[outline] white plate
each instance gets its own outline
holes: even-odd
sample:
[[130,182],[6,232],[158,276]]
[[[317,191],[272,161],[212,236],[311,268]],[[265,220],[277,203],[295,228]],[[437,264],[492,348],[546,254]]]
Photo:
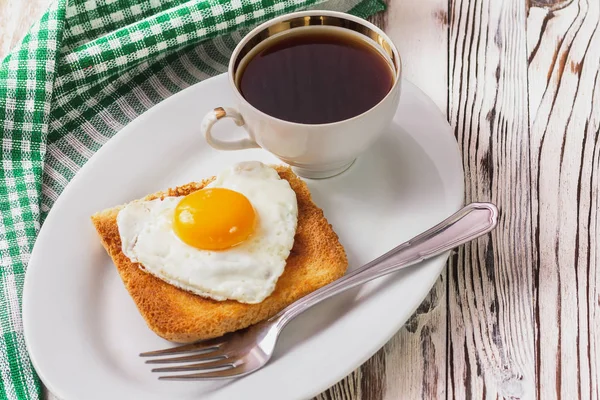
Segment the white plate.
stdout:
[[[171,345],[149,331],[126,291],[114,266],[100,244],[89,218],[96,211],[132,200],[161,189],[210,176],[237,161],[255,159],[272,163],[278,160],[261,149],[222,153],[210,148],[199,134],[200,118],[213,107],[232,104],[233,98],[225,76],[221,75],[193,86],[158,105],[130,124],[93,156],[70,183],[54,206],[39,235],[26,274],[23,304],[25,338],[34,365],[42,380],[54,394],[63,399],[242,399],[306,399],[328,388],[366,360],[385,344],[410,316],[429,291],[444,266],[446,255],[348,292],[305,313],[287,327],[280,340],[274,358],[265,368],[243,379],[203,383],[159,382],[137,353]],[[447,217],[461,206],[463,197],[463,173],[457,144],[445,119],[434,104],[415,85],[405,82],[398,112],[388,132],[344,174],[327,180],[307,182],[316,204],[322,208],[346,249],[351,268],[356,268]],[[232,126],[220,127],[218,134],[233,137],[242,133]]]

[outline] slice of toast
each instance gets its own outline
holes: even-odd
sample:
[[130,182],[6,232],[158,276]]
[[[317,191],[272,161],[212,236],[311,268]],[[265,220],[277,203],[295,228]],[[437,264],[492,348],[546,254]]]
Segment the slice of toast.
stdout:
[[[294,244],[284,270],[278,281],[274,292],[262,302],[257,304],[246,304],[231,300],[217,301],[196,295],[173,286],[140,269],[139,264],[132,262],[123,254],[116,218],[123,205],[102,211],[91,217],[103,245],[115,264],[124,284],[150,329],[160,336],[173,342],[184,343],[217,337],[229,332],[244,328],[271,317],[290,304],[309,293],[341,277],[347,269],[347,258],[335,232],[324,216],[322,210],[313,203],[307,186],[287,167],[275,167],[282,179],[286,179],[296,194],[298,203],[298,221]],[[215,177],[199,182],[192,183],[146,196],[145,200],[175,196],[183,196],[200,189],[212,181]]]

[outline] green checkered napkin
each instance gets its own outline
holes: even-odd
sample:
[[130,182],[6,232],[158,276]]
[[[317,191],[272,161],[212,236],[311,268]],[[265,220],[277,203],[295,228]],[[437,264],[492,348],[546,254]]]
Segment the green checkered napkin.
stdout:
[[249,28],[274,16],[307,8],[334,9],[365,17],[383,9],[380,0],[57,0],[11,53],[0,63],[0,136],[2,144],[0,181],[0,399],[39,399],[41,391],[39,382],[26,353],[21,318],[21,297],[25,271],[36,236],[45,217],[62,190],[83,164],[108,140],[130,121],[160,101],[197,82],[226,71],[228,58],[235,45]]

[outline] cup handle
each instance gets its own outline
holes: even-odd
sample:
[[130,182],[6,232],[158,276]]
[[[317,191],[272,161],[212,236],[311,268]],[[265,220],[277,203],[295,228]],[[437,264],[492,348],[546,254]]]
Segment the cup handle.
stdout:
[[220,120],[224,118],[231,118],[237,126],[244,126],[245,124],[243,117],[238,111],[232,108],[228,108],[218,107],[208,113],[204,118],[201,125],[201,130],[205,137],[208,144],[216,149],[223,150],[239,150],[243,149],[256,148],[260,147],[253,139],[249,138],[242,139],[231,141],[224,141],[214,137],[212,133],[212,126]]

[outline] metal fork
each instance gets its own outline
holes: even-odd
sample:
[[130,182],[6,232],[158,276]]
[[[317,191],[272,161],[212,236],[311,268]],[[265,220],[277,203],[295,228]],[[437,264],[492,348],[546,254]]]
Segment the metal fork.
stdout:
[[177,365],[152,369],[152,372],[168,373],[175,372],[189,372],[184,374],[158,376],[161,380],[207,380],[240,377],[251,373],[263,367],[272,356],[278,336],[289,321],[316,304],[328,298],[354,287],[443,253],[489,232],[496,226],[498,215],[497,207],[489,203],[471,203],[439,224],[410,240],[400,245],[378,258],[298,300],[271,318],[245,329],[227,334],[221,337],[163,350],[141,353],[141,357],[159,357],[145,361],[149,364],[175,364]]

